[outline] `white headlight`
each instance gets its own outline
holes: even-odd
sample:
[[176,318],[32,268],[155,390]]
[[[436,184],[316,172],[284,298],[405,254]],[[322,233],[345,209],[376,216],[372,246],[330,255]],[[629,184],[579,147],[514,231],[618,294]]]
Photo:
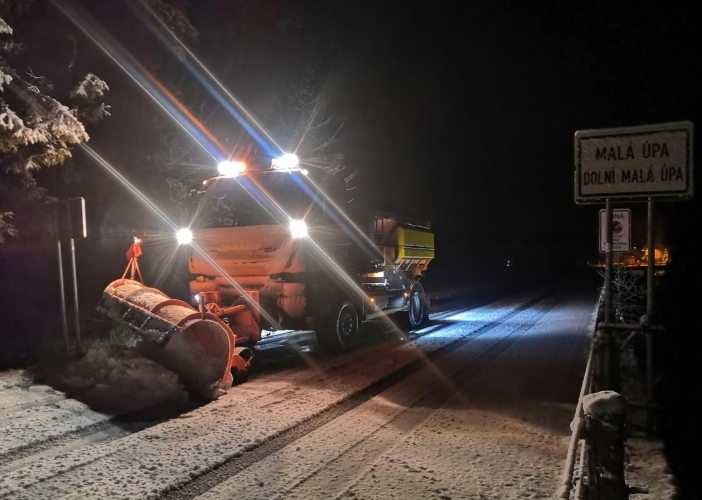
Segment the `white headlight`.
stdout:
[[188,244],[192,242],[193,236],[192,231],[187,228],[183,228],[178,230],[176,234],[176,238],[179,244]]
[[299,161],[298,157],[294,154],[285,154],[278,158],[273,159],[272,164],[274,168],[284,170],[290,170],[295,169],[299,166]]
[[307,226],[303,220],[292,220],[290,223],[290,228],[291,234],[293,238],[302,238],[307,236]]
[[235,177],[245,171],[246,167],[245,163],[241,162],[224,161],[219,163],[217,168],[221,176],[228,177]]

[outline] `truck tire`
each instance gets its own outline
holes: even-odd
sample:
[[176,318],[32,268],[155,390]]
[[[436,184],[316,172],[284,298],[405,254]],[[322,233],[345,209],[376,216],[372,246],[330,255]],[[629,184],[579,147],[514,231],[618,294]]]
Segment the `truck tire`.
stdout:
[[416,328],[420,326],[428,315],[427,314],[424,297],[418,290],[414,290],[411,294],[409,302],[408,321],[410,328]]
[[341,352],[347,350],[352,344],[355,339],[359,326],[359,318],[357,310],[351,301],[347,300],[338,305],[320,326],[320,328],[317,332],[318,343],[323,350],[333,352]]

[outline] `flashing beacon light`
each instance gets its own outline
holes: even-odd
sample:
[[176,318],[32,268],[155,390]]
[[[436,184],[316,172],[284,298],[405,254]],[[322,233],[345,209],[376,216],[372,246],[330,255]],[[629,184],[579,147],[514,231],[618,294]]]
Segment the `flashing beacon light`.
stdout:
[[296,154],[289,153],[277,158],[272,159],[272,165],[274,169],[281,170],[294,170],[298,168],[299,164],[299,160]]
[[217,169],[220,175],[224,177],[235,177],[242,173],[246,170],[246,163],[239,161],[224,161],[219,163]]

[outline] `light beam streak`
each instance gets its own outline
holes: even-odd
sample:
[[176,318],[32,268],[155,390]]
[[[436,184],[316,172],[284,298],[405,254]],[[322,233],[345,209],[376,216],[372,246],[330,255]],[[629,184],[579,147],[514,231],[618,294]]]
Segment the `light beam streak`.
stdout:
[[[328,212],[334,221],[336,223],[364,250],[369,257],[384,260],[384,256],[377,248],[375,244],[350,218],[341,207],[338,206],[308,175],[303,179],[295,178],[295,180],[310,196],[320,207],[319,197],[315,193],[319,193],[324,198],[324,202],[331,206],[334,209]],[[314,188],[315,194],[306,184],[308,181]],[[342,222],[341,218],[345,219]]]
[[[101,166],[112,175],[142,203],[156,214],[172,229],[178,229],[177,225],[145,195],[89,146],[81,143],[80,147]],[[190,246],[223,277],[238,291],[243,299],[252,309],[256,311],[271,324],[276,324],[275,320],[257,303],[253,301],[242,287],[225,272],[194,240]],[[370,304],[369,298],[361,287],[311,238],[307,238],[311,243],[317,254],[323,258],[336,276],[346,287],[357,295],[358,299],[366,304]],[[381,316],[381,320],[395,334],[401,338],[405,337],[404,333],[386,316]],[[435,372],[449,387],[454,388],[451,383],[436,367],[428,358],[425,360],[431,370]],[[282,214],[286,213],[271,199],[270,201]]]
[[[237,99],[231,94],[217,78],[200,60],[190,49],[143,0],[139,0],[140,4],[161,27],[194,62],[197,68],[187,60],[182,61],[186,67],[191,73],[211,94],[271,156],[277,156],[277,152],[272,148],[271,143],[282,154],[284,151]],[[147,22],[147,26],[161,39],[160,33]],[[258,131],[252,127],[250,123],[254,123]],[[232,103],[238,108],[240,112],[233,108]],[[207,76],[209,80],[200,72],[198,68]],[[223,98],[222,93],[229,99]],[[265,135],[265,140],[261,135]]]
[[[173,95],[132,57],[122,55],[116,48],[116,43],[110,43],[107,38],[88,28],[88,23],[82,22],[78,14],[59,5],[54,0],[54,4],[63,13],[124,71],[202,147],[218,162],[228,159],[221,144]],[[81,144],[81,148],[85,151],[146,206],[156,214],[172,229],[177,230],[178,226],[162,211],[121,174],[87,145]],[[269,153],[276,154],[267,143],[191,64],[186,61],[186,66],[215,98],[220,102]],[[364,291],[313,239],[309,238],[316,253],[324,259],[338,279],[363,302],[370,304],[369,298]],[[194,240],[190,246],[240,293],[241,297],[251,306],[259,310],[261,315],[272,324],[277,323],[267,313],[251,300],[245,290],[222,269]],[[368,238],[332,200],[317,185],[313,185],[345,220],[345,225],[335,213],[332,219],[353,239],[357,240],[353,233],[359,235],[368,243],[370,248],[375,248]],[[150,11],[200,67],[219,87],[257,126],[280,151],[284,152],[212,74],[176,36]],[[266,209],[265,204],[274,209],[282,219],[292,220],[285,212],[267,193],[257,188],[247,190]],[[312,198],[312,203],[319,203],[317,196],[301,180],[295,178]],[[389,318],[382,316],[383,321],[397,333],[403,334]]]
[[206,151],[218,162],[228,159],[224,146],[213,136],[171,92],[152,75],[131,55],[122,53],[118,48],[118,42],[106,34],[102,34],[91,28],[96,22],[85,14],[80,14],[73,9],[63,6],[52,0],[53,4],[111,59],[121,69],[184,130]]
[[[85,144],[80,144],[79,147],[84,151],[117,180],[144,205],[153,212],[173,230],[176,231],[180,228],[157,206],[145,195],[116,169],[91,148]],[[254,310],[258,310],[263,317],[272,324],[276,324],[275,320],[255,302],[251,299],[244,289],[234,280],[229,276],[223,268],[215,261],[198,245],[196,241],[192,241],[189,246],[195,251],[238,291],[245,302]]]

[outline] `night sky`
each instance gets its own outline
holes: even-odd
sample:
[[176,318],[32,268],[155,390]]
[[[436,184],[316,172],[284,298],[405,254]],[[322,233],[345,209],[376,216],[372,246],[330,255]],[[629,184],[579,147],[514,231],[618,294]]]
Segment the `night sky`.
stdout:
[[[699,108],[698,19],[691,4],[558,2],[444,2],[412,8],[405,2],[251,2],[211,0],[191,4],[188,12],[200,35],[191,45],[203,61],[262,123],[273,122],[273,102],[281,88],[295,86],[305,71],[313,70],[329,116],[345,119],[343,135],[347,172],[358,170],[358,195],[382,208],[427,218],[435,222],[440,255],[465,255],[467,245],[477,258],[547,251],[580,259],[596,233],[596,217],[592,208],[573,205],[572,140],[574,130],[695,119]],[[127,169],[148,169],[148,162],[131,145],[142,143],[149,120],[139,119],[146,113],[161,113],[135,86],[82,40],[79,58],[112,84],[113,117],[93,130],[91,146]],[[167,58],[156,70],[189,106],[203,105],[203,121],[219,136],[231,141],[242,140],[242,129],[207,97],[182,67]],[[92,13],[132,52],[158,61],[160,48],[153,36],[142,31],[124,4]]]

